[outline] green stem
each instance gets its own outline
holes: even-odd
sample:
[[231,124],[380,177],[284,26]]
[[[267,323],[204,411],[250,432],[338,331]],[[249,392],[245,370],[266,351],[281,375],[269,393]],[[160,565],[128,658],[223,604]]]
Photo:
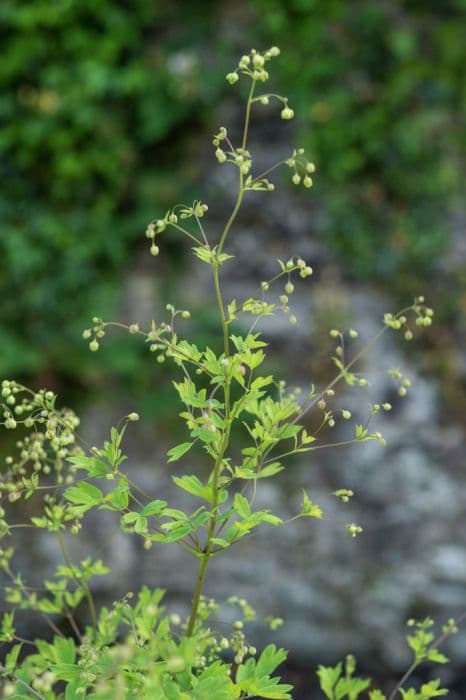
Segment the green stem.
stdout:
[[[225,377],[224,389],[226,425],[222,443],[214,467],[212,475],[212,510],[207,529],[206,542],[199,566],[186,633],[190,638],[194,631],[208,565],[210,559],[212,555],[212,541],[217,523],[219,500],[219,493],[218,482],[221,471],[224,456],[229,444],[231,422],[230,409],[230,393],[229,378]],[[219,280],[219,263],[214,261],[213,272],[215,292],[221,323],[225,358],[229,358],[228,322],[226,318]],[[222,252],[226,239],[241,206],[244,194],[243,175],[240,170],[239,175],[238,195],[232,212],[226,224],[220,239],[217,250],[218,256]],[[253,79],[247,101],[242,141],[242,149],[246,148],[250,118],[252,100],[255,86],[255,82]]]
[[414,661],[389,695],[388,700],[394,700],[396,695],[402,687],[418,666],[420,662]]
[[95,628],[97,627],[97,619],[95,607],[92,595],[88,584],[77,577],[74,572],[74,565],[67,552],[63,536],[60,532],[56,532],[62,555],[65,562],[72,572],[73,577],[78,585],[83,591],[88,602],[92,626]]

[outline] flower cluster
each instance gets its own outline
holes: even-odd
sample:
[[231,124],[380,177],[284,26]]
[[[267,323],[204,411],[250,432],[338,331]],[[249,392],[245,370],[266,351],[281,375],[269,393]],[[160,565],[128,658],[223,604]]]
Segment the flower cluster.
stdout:
[[226,79],[232,85],[239,81],[239,74],[247,75],[254,81],[264,82],[268,80],[269,74],[265,68],[267,62],[280,54],[280,49],[274,46],[264,52],[259,52],[254,49],[251,50],[250,53],[241,57],[238,63],[237,69],[227,74]]
[[304,148],[294,149],[292,156],[286,161],[286,165],[294,172],[291,179],[294,185],[298,185],[302,183],[306,188],[311,188],[313,184],[313,180],[311,176],[316,170],[315,164],[304,156]]

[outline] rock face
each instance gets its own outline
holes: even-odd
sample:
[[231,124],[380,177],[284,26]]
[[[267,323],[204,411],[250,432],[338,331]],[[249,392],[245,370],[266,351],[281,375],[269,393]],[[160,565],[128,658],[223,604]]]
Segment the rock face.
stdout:
[[[268,507],[285,519],[297,513],[302,488],[324,509],[324,520],[300,520],[280,528],[266,528],[213,561],[205,592],[220,600],[234,594],[249,600],[261,616],[278,615],[287,622],[274,636],[274,641],[289,648],[294,661],[313,667],[320,662],[334,662],[350,651],[359,655],[368,671],[380,668],[397,673],[409,660],[403,641],[405,619],[433,615],[440,623],[466,609],[466,494],[464,473],[466,444],[462,426],[443,422],[436,382],[418,372],[416,361],[393,332],[387,330],[371,353],[367,354],[359,370],[371,381],[369,389],[340,390],[335,404],[352,411],[354,422],[364,422],[369,401],[392,403],[393,411],[377,415],[373,426],[388,439],[385,448],[375,442],[312,452],[290,465],[274,482],[259,484],[256,505]],[[313,237],[314,198],[288,191],[272,195],[260,193],[248,197],[242,217],[232,233],[227,249],[236,256],[235,264],[226,264],[223,281],[225,298],[246,298],[277,270],[273,258],[299,254],[317,271],[312,279],[298,282],[291,301],[300,324],[292,327],[286,315],[267,320],[260,326],[291,383],[307,387],[312,381],[321,385],[333,370],[329,359],[328,329],[335,324],[359,329],[362,344],[378,332],[384,312],[394,308],[369,287],[347,284],[324,244]],[[195,562],[175,546],[161,547],[145,552],[137,541],[120,533],[111,514],[92,515],[82,534],[82,554],[96,547],[114,574],[95,583],[96,593],[107,599],[144,584],[169,588],[169,604],[187,613],[195,572]],[[142,425],[131,430],[126,445],[132,479],[158,497],[190,507],[191,501],[171,483],[172,469],[160,466],[170,445],[162,431]],[[212,292],[208,267],[194,260],[187,263],[178,297],[201,307]],[[231,206],[233,184],[228,169],[216,168],[214,179],[205,183],[213,194],[208,223],[210,231],[220,231],[226,205]],[[84,417],[83,430],[92,442],[102,439],[111,421],[127,413],[127,406],[92,406]],[[150,279],[144,266],[134,270],[128,284],[133,299],[151,299]],[[406,398],[399,399],[394,382],[385,374],[389,367],[398,367],[413,383]],[[324,443],[338,442],[349,437],[352,428],[343,420],[322,439]],[[46,536],[38,544],[36,565],[58,556]],[[452,654],[463,663],[466,637],[460,634],[451,642]],[[356,496],[346,505],[330,494],[338,488],[351,488]],[[271,634],[258,623],[250,634],[260,646]],[[346,523],[360,523],[365,532],[354,540],[345,531]],[[264,145],[254,144],[260,167],[269,165]],[[137,307],[129,311],[134,319],[141,317]]]

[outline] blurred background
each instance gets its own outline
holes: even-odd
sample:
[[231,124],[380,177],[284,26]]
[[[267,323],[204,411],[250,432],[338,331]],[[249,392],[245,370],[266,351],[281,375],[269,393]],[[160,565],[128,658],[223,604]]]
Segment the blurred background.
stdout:
[[[144,418],[128,439],[129,465],[141,483],[171,495],[170,474],[158,466],[168,447],[184,435],[175,418],[179,407],[170,385],[170,369],[158,365],[133,338],[116,334],[94,355],[80,336],[94,315],[131,322],[161,318],[167,301],[192,309],[191,329],[199,343],[216,342],[217,316],[209,304],[210,279],[177,238],[163,235],[161,255],[155,261],[149,255],[144,226],[174,203],[200,198],[209,204],[208,229],[215,237],[234,198],[233,173],[216,165],[210,137],[223,124],[236,134],[243,114],[237,90],[226,83],[225,75],[251,47],[281,46],[282,54],[271,67],[271,87],[288,96],[297,116],[293,123],[281,122],[275,108],[257,110],[251,136],[252,153],[265,168],[289,153],[290,145],[302,145],[318,167],[312,192],[292,188],[287,175],[274,177],[278,194],[248,198],[230,244],[239,265],[225,269],[225,296],[243,296],[271,272],[274,258],[298,253],[316,269],[312,280],[297,286],[294,304],[300,323],[297,329],[281,318],[263,328],[274,354],[273,369],[297,384],[322,383],[332,374],[328,330],[336,325],[358,327],[364,340],[377,331],[384,311],[395,311],[421,293],[436,310],[435,325],[410,347],[389,335],[367,360],[365,370],[374,373],[372,396],[392,403],[395,409],[378,422],[389,444],[330,451],[292,465],[275,486],[265,485],[259,498],[284,515],[295,513],[303,487],[324,507],[329,521],[291,525],[278,533],[265,533],[240,546],[232,561],[219,559],[208,592],[218,598],[240,592],[264,615],[279,615],[287,621],[274,640],[291,648],[288,676],[310,698],[309,682],[317,663],[334,663],[347,652],[357,652],[363,670],[387,684],[407,665],[404,620],[429,614],[441,622],[466,610],[466,200],[466,0],[288,0],[182,1],[134,0],[3,0],[0,6],[0,171],[3,191],[0,206],[0,376],[50,388],[80,414],[91,443],[102,440],[112,423],[135,408]],[[191,590],[192,563],[171,550],[146,552],[118,533],[111,518],[90,526],[89,544],[98,532],[100,545],[116,574],[97,591],[103,600],[143,583],[170,587],[174,606],[183,609]],[[442,672],[459,699],[465,697],[466,636],[461,634],[449,644],[453,664]],[[32,577],[58,560],[58,552],[45,535],[24,558]],[[380,369],[398,365],[414,383],[403,402]],[[327,494],[343,485],[358,494],[351,506],[335,505]],[[366,414],[368,396],[355,392],[341,399],[357,416]],[[344,522],[361,522],[365,535],[354,542],[344,535]],[[2,461],[12,447],[10,435],[0,435]],[[259,625],[251,633],[260,644],[266,633]]]

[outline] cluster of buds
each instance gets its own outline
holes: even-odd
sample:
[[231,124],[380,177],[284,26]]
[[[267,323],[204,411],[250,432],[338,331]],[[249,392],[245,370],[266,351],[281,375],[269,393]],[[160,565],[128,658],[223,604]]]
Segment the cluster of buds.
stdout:
[[302,184],[307,188],[312,187],[313,181],[311,176],[315,171],[315,164],[307,159],[304,155],[304,151],[303,147],[298,149],[294,149],[292,156],[286,161],[286,164],[293,172],[291,180],[293,184],[298,185]]
[[64,459],[75,450],[75,430],[79,424],[79,419],[73,412],[66,409],[55,409],[55,393],[43,389],[35,393],[26,389],[12,380],[3,380],[2,385],[2,394],[6,402],[3,406],[6,427],[12,429],[19,426],[32,429],[32,432],[16,442],[19,453],[18,457],[7,456],[5,462],[7,469],[0,484],[0,489],[8,492],[9,501],[18,500],[23,492],[28,492],[32,484],[28,476],[30,471],[34,474],[42,473],[48,475],[54,469],[58,483],[63,483],[64,479],[63,473]]
[[240,73],[248,76],[255,81],[264,82],[270,77],[265,67],[266,63],[280,54],[279,48],[275,46],[264,52],[259,52],[254,49],[251,50],[250,54],[242,56],[238,64],[237,69],[227,74],[226,80],[232,85],[238,82]]
[[89,340],[89,349],[93,352],[97,352],[100,346],[99,340],[105,336],[105,325],[100,317],[93,317],[92,321],[93,325],[92,328],[85,329],[82,334],[83,339]]
[[[216,148],[215,155],[219,163],[222,164],[226,162],[230,162],[235,164],[243,175],[248,175],[252,165],[252,160],[251,153],[245,148],[235,148],[228,139],[227,130],[223,127],[221,127],[218,133],[214,135],[213,144]],[[252,186],[252,177],[249,183]],[[260,189],[251,187],[248,189]]]
[[[286,278],[284,289],[285,293],[279,296],[280,308],[282,312],[286,314],[290,313],[289,300],[289,296],[293,293],[295,288],[291,278],[291,273],[298,271],[301,278],[305,278],[313,274],[313,270],[302,258],[290,258],[286,263],[278,259],[281,270],[279,273],[269,280],[262,281],[260,286],[263,293],[269,291],[271,284],[282,277]],[[297,324],[297,319],[294,314],[290,314],[289,320],[292,325]]]
[[354,538],[356,537],[363,532],[363,528],[355,523],[351,523],[351,524],[346,525],[346,530],[349,535]]
[[238,606],[242,612],[243,621],[250,621],[256,619],[256,612],[254,608],[250,605],[246,599],[236,596],[232,596],[227,599],[227,604],[232,605]]
[[347,489],[339,489],[334,492],[333,491],[333,495],[340,499],[343,503],[348,503],[350,499],[354,494],[355,493],[351,490]]
[[[431,326],[434,313],[433,309],[424,305],[424,297],[421,296],[416,298],[413,305],[410,310],[414,312],[416,316],[415,322],[416,326],[427,327]],[[384,321],[385,325],[394,330],[404,330],[404,339],[410,341],[413,337],[413,333],[409,326],[407,317],[403,314],[394,315],[390,313],[386,313],[384,316]]]
[[406,396],[409,388],[411,385],[411,381],[406,377],[402,373],[398,368],[391,368],[388,370],[388,374],[390,377],[398,382],[398,395],[402,397]]

